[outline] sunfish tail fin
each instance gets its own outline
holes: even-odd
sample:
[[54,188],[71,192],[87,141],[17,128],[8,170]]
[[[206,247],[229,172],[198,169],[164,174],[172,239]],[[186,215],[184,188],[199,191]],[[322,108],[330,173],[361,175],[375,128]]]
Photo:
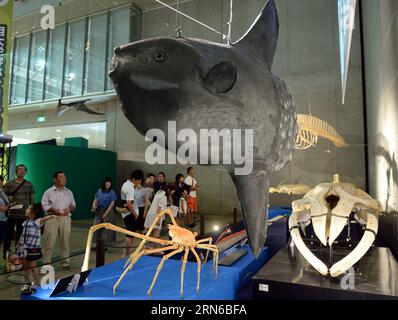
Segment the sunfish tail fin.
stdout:
[[272,66],[277,45],[279,30],[279,23],[277,9],[274,0],[268,0],[262,11],[246,34],[233,45],[240,47],[244,47],[259,59],[265,61],[270,70]]
[[268,225],[268,211],[269,189],[269,178],[267,173],[263,171],[258,171],[246,176],[239,176],[230,174],[236,189],[240,203],[243,215],[249,241],[254,255],[257,257],[261,254],[266,240]]

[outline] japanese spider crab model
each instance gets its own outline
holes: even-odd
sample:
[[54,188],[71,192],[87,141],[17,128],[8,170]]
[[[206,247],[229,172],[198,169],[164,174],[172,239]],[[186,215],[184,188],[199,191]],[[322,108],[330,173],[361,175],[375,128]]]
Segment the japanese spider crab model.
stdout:
[[[103,228],[142,239],[140,244],[126,262],[124,271],[113,288],[114,295],[116,290],[128,271],[132,269],[138,260],[143,256],[166,251],[172,251],[164,256],[159,264],[152,282],[147,294],[150,296],[159,274],[166,260],[177,254],[184,252],[181,271],[181,285],[180,290],[181,298],[183,297],[184,281],[184,274],[189,252],[192,252],[197,261],[197,293],[199,293],[200,287],[200,275],[202,262],[195,248],[207,250],[206,256],[204,262],[206,263],[211,250],[213,253],[213,266],[216,279],[218,271],[218,261],[219,251],[216,245],[212,245],[212,238],[208,238],[196,240],[197,233],[181,227],[177,223],[174,217],[172,210],[169,208],[158,214],[148,231],[145,235],[133,232],[127,230],[108,223],[99,224],[90,228],[86,248],[85,256],[82,268],[82,272],[88,270],[89,258],[91,249],[93,233],[96,231]],[[151,237],[150,235],[154,228],[165,215],[169,216],[172,222],[168,227],[171,240],[162,239]],[[144,249],[144,244],[148,241],[162,245],[162,247],[154,249]]]
[[[381,210],[381,206],[379,201],[375,200],[369,195],[360,189],[349,183],[340,182],[339,175],[335,175],[333,183],[324,183],[320,184],[305,194],[304,198],[296,201],[292,203],[293,211],[289,221],[289,228],[292,239],[297,248],[307,261],[318,271],[325,276],[329,274],[333,277],[337,277],[345,272],[362,258],[373,244],[378,230],[378,215]],[[342,231],[347,223],[352,212],[355,212],[355,218],[360,224],[365,226],[364,230],[364,234],[361,240],[352,252],[329,268],[327,267],[325,263],[315,256],[306,245],[301,236],[300,231],[300,227],[306,228],[312,220],[313,229],[316,235],[324,246],[331,246]]]

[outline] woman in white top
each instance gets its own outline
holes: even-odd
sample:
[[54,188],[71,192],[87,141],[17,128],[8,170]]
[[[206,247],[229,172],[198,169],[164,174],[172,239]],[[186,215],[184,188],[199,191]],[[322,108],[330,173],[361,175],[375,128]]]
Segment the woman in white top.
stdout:
[[[167,208],[167,194],[165,189],[161,188],[155,195],[154,197],[151,205],[145,216],[145,221],[144,226],[146,230],[146,231],[150,228],[158,213],[159,213]],[[151,235],[154,237],[159,237],[164,217],[162,217],[159,222],[155,225],[153,232]]]

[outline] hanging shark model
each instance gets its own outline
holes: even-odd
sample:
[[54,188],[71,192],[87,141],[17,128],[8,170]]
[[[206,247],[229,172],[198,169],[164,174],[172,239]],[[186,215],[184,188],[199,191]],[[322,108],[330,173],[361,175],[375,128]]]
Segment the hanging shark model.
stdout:
[[297,130],[296,117],[296,104],[285,83],[271,72],[278,37],[279,25],[276,7],[273,0],[269,0],[250,30],[236,43],[225,45],[198,39],[174,38],[157,38],[144,40],[116,48],[110,75],[120,100],[125,115],[141,134],[145,135],[148,130],[155,128],[160,129],[167,133],[168,121],[176,121],[177,129],[190,128],[199,134],[200,129],[253,129],[254,145],[252,149],[254,161],[252,173],[245,175],[235,175],[234,164],[220,166],[230,173],[238,195],[252,251],[257,256],[261,253],[266,239],[268,222],[269,174],[282,169],[291,159],[295,144]]
[[79,101],[74,102],[65,104],[64,102],[63,104],[60,98],[58,101],[57,109],[56,111],[58,116],[61,116],[66,112],[73,109],[77,111],[81,111],[89,114],[96,115],[104,115],[104,113],[100,113],[92,110],[87,107],[85,103],[90,100],[90,99]]

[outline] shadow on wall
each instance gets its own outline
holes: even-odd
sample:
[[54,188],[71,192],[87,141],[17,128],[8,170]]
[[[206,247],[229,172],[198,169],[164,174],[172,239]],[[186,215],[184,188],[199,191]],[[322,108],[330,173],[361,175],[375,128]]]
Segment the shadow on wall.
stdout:
[[380,215],[379,224],[379,232],[382,236],[385,241],[390,245],[390,248],[398,262],[398,211],[392,211],[388,213],[384,213]]
[[387,243],[388,243],[396,259],[398,260],[398,217],[397,206],[395,203],[391,203],[391,199],[394,195],[394,191],[398,186],[398,166],[396,160],[395,152],[392,153],[388,150],[394,150],[386,138],[383,134],[378,134],[377,137],[378,144],[374,149],[374,154],[376,157],[380,157],[386,162],[385,180],[378,181],[378,183],[386,183],[387,187],[386,192],[386,198],[384,203],[381,204],[384,211],[380,216],[379,223],[379,232]]

